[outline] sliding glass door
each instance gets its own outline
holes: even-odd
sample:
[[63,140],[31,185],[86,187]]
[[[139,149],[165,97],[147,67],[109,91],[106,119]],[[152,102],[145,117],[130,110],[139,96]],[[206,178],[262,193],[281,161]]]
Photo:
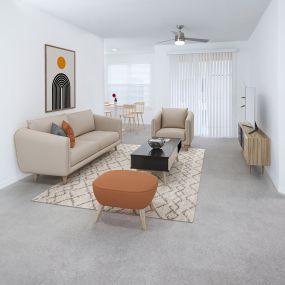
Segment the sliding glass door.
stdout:
[[195,135],[199,136],[218,137],[230,137],[233,135],[232,124],[232,106],[233,84],[233,52],[215,52],[213,53],[197,53],[178,55],[170,55],[170,77],[171,99],[171,106],[176,107],[186,107],[194,113],[195,119]]

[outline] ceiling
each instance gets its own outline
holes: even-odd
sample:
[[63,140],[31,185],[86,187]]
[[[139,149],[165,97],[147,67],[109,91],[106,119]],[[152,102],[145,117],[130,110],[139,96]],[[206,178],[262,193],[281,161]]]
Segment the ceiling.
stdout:
[[185,32],[186,36],[208,38],[212,41],[230,41],[247,40],[250,36],[263,13],[271,0],[21,0],[24,2],[32,4],[45,11],[87,30],[104,38],[138,38],[159,41],[169,39],[174,36],[169,32],[175,29],[175,25],[180,24],[185,25]]

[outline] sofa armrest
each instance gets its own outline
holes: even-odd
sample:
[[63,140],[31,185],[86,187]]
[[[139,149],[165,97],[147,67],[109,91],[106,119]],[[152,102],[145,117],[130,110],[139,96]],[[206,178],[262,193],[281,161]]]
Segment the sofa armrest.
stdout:
[[94,114],[95,128],[96,131],[109,131],[118,132],[119,134],[120,140],[122,140],[122,123],[121,119],[111,118],[105,116],[97,115]]
[[155,138],[156,136],[157,130],[158,132],[161,128],[162,124],[161,120],[162,115],[161,110],[160,112],[156,114],[156,116],[152,119],[151,126],[151,134],[152,138]]
[[184,144],[188,146],[190,146],[194,137],[194,116],[193,112],[189,111],[188,110],[188,114],[185,121],[185,134],[186,136]]
[[69,154],[70,142],[69,138],[33,130],[27,128],[23,128],[16,131],[14,138],[15,145],[18,164],[21,171],[29,173],[49,175],[60,176],[64,176],[68,175],[69,167]]

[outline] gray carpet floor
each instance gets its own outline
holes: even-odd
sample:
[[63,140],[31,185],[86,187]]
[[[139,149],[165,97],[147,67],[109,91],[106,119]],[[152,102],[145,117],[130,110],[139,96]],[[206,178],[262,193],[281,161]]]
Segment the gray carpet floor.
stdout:
[[[154,219],[147,219],[148,230],[144,233],[140,228],[139,217],[107,213],[103,213],[101,222],[95,225],[95,211],[35,203],[30,200],[60,180],[50,177],[40,177],[39,183],[33,183],[31,176],[0,191],[0,285],[15,284],[150,284],[215,284],[219,285],[242,284],[259,284],[281,285],[285,284],[285,197],[277,193],[268,177],[259,175],[258,168],[251,176],[241,154],[237,139],[220,139],[194,138],[193,147],[206,148],[205,157],[194,223],[173,222]],[[123,142],[140,144],[145,141],[151,131],[147,128],[125,133]]]

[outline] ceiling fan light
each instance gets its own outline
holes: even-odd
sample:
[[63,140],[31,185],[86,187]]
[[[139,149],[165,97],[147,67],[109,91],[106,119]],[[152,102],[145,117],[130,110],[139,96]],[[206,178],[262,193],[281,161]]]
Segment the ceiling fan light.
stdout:
[[175,41],[175,45],[181,46],[185,45],[185,41],[183,40],[178,39],[176,40]]

